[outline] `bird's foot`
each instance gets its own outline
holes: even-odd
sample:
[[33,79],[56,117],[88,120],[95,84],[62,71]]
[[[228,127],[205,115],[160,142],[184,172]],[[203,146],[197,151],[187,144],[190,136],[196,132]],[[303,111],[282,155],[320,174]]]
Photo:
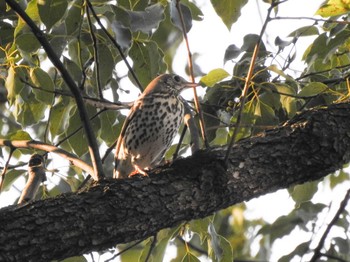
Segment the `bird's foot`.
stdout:
[[128,177],[132,177],[136,175],[140,175],[142,177],[148,177],[147,171],[146,173],[144,170],[143,170],[139,168],[137,168],[132,172],[130,173]]

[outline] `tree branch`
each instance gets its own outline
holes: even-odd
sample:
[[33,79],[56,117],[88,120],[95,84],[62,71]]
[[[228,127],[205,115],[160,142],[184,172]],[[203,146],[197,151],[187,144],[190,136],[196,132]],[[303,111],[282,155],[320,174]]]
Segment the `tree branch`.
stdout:
[[125,243],[153,235],[161,229],[173,226],[188,220],[206,217],[219,210],[273,191],[309,181],[317,180],[339,169],[350,160],[350,104],[338,104],[324,108],[305,112],[283,126],[267,131],[259,136],[240,141],[233,146],[226,170],[224,163],[227,147],[218,147],[201,151],[187,158],[178,160],[149,172],[149,177],[114,180],[105,180],[98,182],[84,192],[65,194],[52,198],[32,202],[22,207],[12,206],[0,210],[0,261],[46,261],[78,255],[93,251],[101,251],[120,243]]
[[10,140],[0,139],[0,146],[8,146],[11,148],[31,148],[41,150],[48,152],[54,153],[70,161],[70,163],[80,168],[92,176],[94,172],[93,168],[85,162],[74,155],[62,149],[52,145],[37,141],[33,140]]
[[76,84],[58,57],[50,44],[42,32],[28,15],[21,8],[18,3],[13,0],[5,0],[8,5],[25,21],[32,31],[34,35],[40,43],[47,54],[48,57],[61,74],[63,78],[67,85],[70,89],[75,98],[81,121],[85,131],[88,141],[91,160],[93,164],[94,170],[93,178],[96,180],[102,179],[104,176],[102,163],[101,158],[99,154],[99,149],[97,143],[96,137],[90,123],[88,114],[86,110],[82,96]]

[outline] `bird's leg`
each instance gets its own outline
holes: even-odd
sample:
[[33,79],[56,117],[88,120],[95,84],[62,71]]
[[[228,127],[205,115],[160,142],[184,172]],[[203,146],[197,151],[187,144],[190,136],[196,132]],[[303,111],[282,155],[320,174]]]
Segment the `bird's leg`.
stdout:
[[141,175],[143,177],[148,177],[148,176],[147,172],[143,170],[139,167],[136,165],[134,165],[135,169],[134,171],[130,173],[128,177],[132,177],[136,175]]

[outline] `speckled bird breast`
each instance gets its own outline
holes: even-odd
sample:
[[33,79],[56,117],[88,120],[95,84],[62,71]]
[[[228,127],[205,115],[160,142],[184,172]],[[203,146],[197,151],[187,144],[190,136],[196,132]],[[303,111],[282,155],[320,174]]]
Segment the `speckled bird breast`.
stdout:
[[[177,133],[183,118],[184,112],[184,106],[183,104],[176,95],[162,94],[157,95],[153,94],[152,97],[144,97],[138,101],[140,103],[140,107],[135,113],[126,131],[125,140],[128,152],[145,163],[150,163],[150,166],[154,166],[160,162],[166,151],[171,145],[173,140]],[[138,163],[142,166],[142,163]]]

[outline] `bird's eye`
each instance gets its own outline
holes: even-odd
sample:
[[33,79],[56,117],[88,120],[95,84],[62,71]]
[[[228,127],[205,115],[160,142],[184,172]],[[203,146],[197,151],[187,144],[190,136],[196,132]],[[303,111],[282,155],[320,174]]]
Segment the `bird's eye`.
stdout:
[[180,76],[176,75],[173,77],[175,81],[179,83],[180,81],[181,83],[181,79]]

